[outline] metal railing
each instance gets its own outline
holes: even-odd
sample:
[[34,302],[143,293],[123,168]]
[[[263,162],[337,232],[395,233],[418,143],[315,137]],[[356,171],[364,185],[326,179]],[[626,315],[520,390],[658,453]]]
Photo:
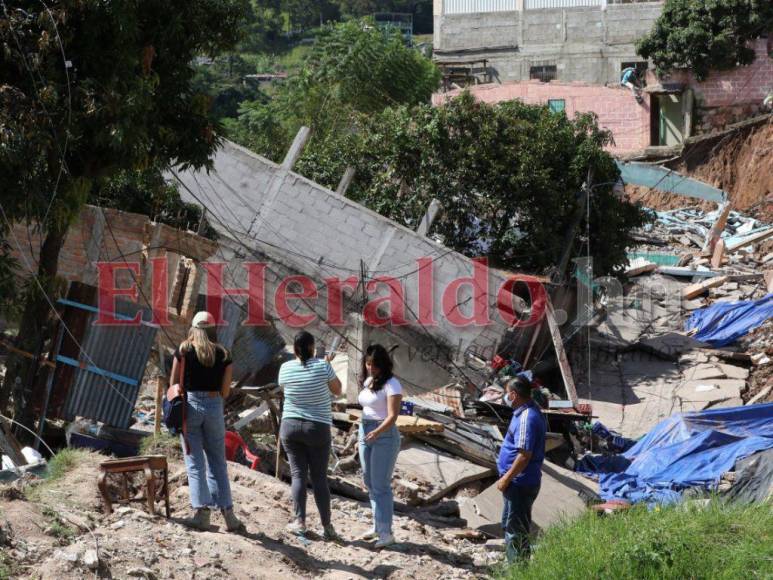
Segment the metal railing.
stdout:
[[516,0],[444,0],[444,14],[460,14],[517,11],[517,4]]
[[[513,11],[519,10],[519,0],[443,0],[443,14],[462,14]],[[523,10],[550,9],[584,7],[591,7],[598,6],[603,8],[609,5],[619,5],[643,3],[656,4],[661,4],[664,0],[522,0]]]

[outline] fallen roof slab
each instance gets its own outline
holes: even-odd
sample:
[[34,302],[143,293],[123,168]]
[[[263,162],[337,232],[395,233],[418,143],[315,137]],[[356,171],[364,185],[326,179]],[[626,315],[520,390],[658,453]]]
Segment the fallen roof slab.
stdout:
[[[539,494],[532,508],[532,522],[540,531],[566,518],[576,517],[586,510],[586,502],[582,496],[590,498],[596,497],[596,484],[584,477],[550,462],[544,462],[542,472],[542,480]],[[501,520],[503,505],[503,497],[494,484],[479,495],[465,502],[460,505],[460,516],[467,520],[468,527],[478,530],[493,537],[502,537]]]

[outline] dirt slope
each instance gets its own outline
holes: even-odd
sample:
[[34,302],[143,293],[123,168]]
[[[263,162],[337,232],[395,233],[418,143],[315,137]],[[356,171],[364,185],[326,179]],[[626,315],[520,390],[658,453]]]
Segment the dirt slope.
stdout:
[[[735,209],[773,223],[773,115],[763,122],[716,138],[703,141],[687,146],[681,157],[665,165],[678,172],[703,181],[727,191]],[[657,192],[649,192],[646,188],[628,187],[627,191],[632,199],[655,209],[672,209],[691,205],[689,198]],[[715,204],[707,203],[705,209],[715,209]]]
[[[247,525],[247,533],[239,535],[225,533],[220,515],[213,515],[212,531],[195,533],[174,520],[188,515],[188,492],[180,463],[173,464],[170,473],[177,473],[172,491],[172,520],[150,516],[139,509],[120,507],[110,516],[103,515],[96,486],[97,463],[104,457],[94,456],[59,481],[39,492],[36,501],[0,499],[0,528],[10,522],[11,547],[8,552],[14,560],[14,576],[57,580],[93,576],[82,559],[86,551],[97,547],[101,563],[97,577],[194,578],[409,578],[422,579],[483,577],[488,573],[486,549],[481,542],[458,538],[459,529],[436,527],[415,517],[396,516],[396,536],[400,544],[377,552],[366,543],[352,540],[369,528],[370,514],[363,504],[333,496],[334,524],[347,541],[340,545],[325,542],[309,533],[309,545],[284,531],[290,515],[289,486],[268,476],[229,462],[237,513]],[[84,526],[74,537],[59,541],[42,532],[51,509],[62,512]],[[310,530],[319,529],[319,522],[310,496]]]

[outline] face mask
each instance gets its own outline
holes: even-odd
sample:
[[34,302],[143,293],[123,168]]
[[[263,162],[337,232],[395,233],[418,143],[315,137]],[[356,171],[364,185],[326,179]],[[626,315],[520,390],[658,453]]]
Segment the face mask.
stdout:
[[510,397],[506,395],[506,400],[509,407],[514,408],[516,407],[515,400],[514,398],[510,398]]

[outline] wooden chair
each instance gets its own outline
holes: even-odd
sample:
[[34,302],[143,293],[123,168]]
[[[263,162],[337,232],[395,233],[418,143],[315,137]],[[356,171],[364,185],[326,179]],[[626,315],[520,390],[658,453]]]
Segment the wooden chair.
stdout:
[[[150,514],[155,514],[155,503],[158,498],[163,498],[165,502],[166,517],[170,518],[170,508],[167,461],[165,456],[159,455],[151,455],[109,460],[100,463],[100,475],[98,481],[98,486],[105,504],[107,514],[112,513],[112,502],[127,504],[133,501],[145,501]],[[145,497],[130,498],[129,489],[129,478],[132,473],[144,473],[145,481]],[[111,475],[119,476],[121,480],[120,489],[120,497],[114,501],[110,496],[108,485],[108,480]],[[156,475],[156,472],[162,472],[161,476]]]

